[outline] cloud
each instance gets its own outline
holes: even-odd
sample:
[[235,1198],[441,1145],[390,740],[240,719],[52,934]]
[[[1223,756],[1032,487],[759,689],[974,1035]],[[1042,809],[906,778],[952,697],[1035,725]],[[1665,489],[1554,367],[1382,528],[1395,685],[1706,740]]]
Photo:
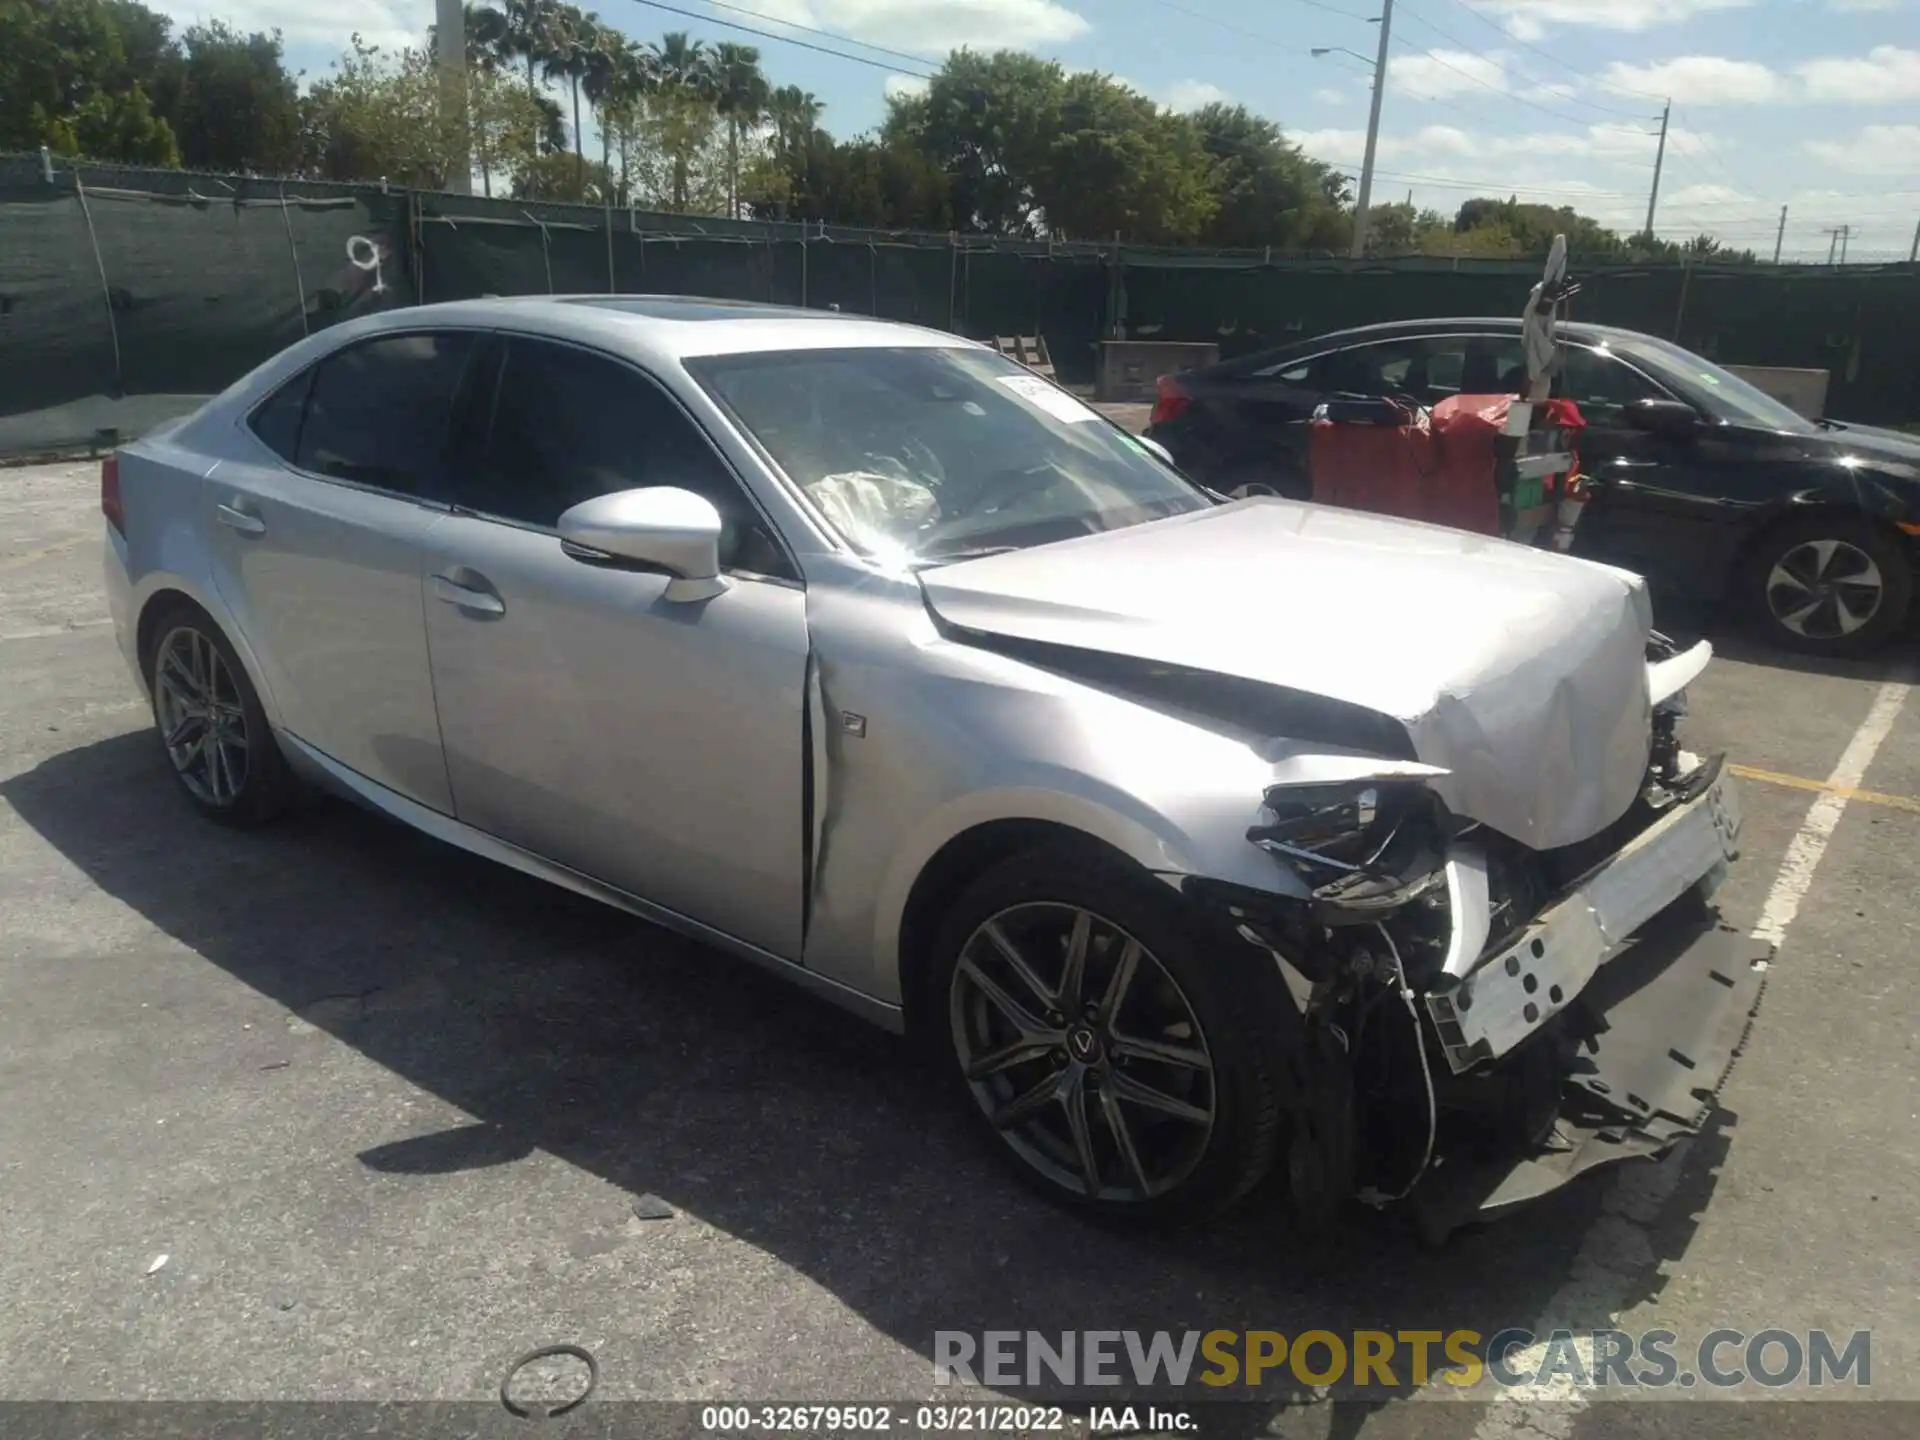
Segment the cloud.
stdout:
[[1882,44],[1861,58],[1816,58],[1797,67],[1808,100],[1858,104],[1893,103],[1920,100],[1920,52]]
[[1601,84],[1612,89],[1649,95],[1669,95],[1688,104],[1707,105],[1770,103],[1783,99],[1788,91],[1787,80],[1763,64],[1714,56],[1684,56],[1640,66],[1615,62],[1604,71]]
[[1517,37],[1531,42],[1543,39],[1552,28],[1582,26],[1619,31],[1638,32],[1686,22],[1701,14],[1748,7],[1754,0],[1491,0],[1481,8],[1505,17]]
[[1649,95],[1670,95],[1680,103],[1699,105],[1810,103],[1865,105],[1920,101],[1920,52],[1882,44],[1861,57],[1829,56],[1802,62],[1785,75],[1759,63],[1714,56],[1685,56],[1638,66],[1615,62],[1605,70],[1600,83],[1611,90]]
[[1318,102],[1324,104],[1337,104],[1346,103],[1350,98],[1347,93],[1339,89],[1331,87],[1324,87],[1314,92],[1313,98]]
[[[351,34],[359,33],[365,42],[389,50],[422,45],[433,16],[433,0],[338,0],[322,7],[307,0],[223,0],[216,10],[219,17],[243,33],[281,31],[284,45],[290,57],[297,51],[333,56],[347,51]],[[206,19],[208,11],[199,5],[168,11],[164,4],[154,7],[170,15],[178,31]]]
[[1903,0],[1829,0],[1831,8],[1843,12],[1884,12],[1899,9]]
[[1389,62],[1388,77],[1391,92],[1407,98],[1433,100],[1485,89],[1506,91],[1507,81],[1502,56],[1496,52],[1486,55],[1440,49],[1417,54],[1395,56]]
[[741,7],[773,19],[825,29],[850,38],[935,56],[963,46],[992,49],[1019,48],[1057,44],[1077,38],[1092,29],[1085,17],[1056,0],[733,0]]
[[888,100],[901,99],[925,94],[930,82],[923,77],[894,74],[888,76],[884,83],[884,94]]
[[1802,143],[1804,152],[1825,164],[1854,174],[1884,176],[1920,176],[1920,124],[1881,124],[1866,126],[1852,137],[1839,140],[1810,140]]
[[[1580,159],[1640,168],[1651,167],[1656,140],[1644,128],[1623,124],[1597,124],[1581,132],[1494,133],[1472,132],[1453,125],[1434,124],[1412,132],[1383,132],[1377,143],[1377,163],[1417,164],[1422,173],[1435,171],[1435,162],[1470,161],[1476,183],[1488,182],[1488,189],[1500,190],[1504,181],[1489,181],[1489,176],[1509,171],[1515,161]],[[1354,128],[1324,128],[1290,135],[1310,156],[1338,167],[1357,168],[1364,151],[1364,131]],[[1730,147],[1730,141],[1676,126],[1669,131],[1669,147],[1696,153],[1709,142],[1718,150]],[[1574,182],[1558,179],[1547,182],[1555,188]]]
[[1198,110],[1210,104],[1225,104],[1231,101],[1229,93],[1219,86],[1210,82],[1191,79],[1177,81],[1167,90],[1165,103],[1168,109],[1182,113]]

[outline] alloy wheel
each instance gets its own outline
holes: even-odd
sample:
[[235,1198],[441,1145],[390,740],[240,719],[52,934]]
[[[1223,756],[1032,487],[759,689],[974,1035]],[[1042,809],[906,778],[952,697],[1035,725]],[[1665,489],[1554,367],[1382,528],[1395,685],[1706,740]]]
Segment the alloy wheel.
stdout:
[[1768,574],[1765,596],[1774,620],[1793,633],[1810,640],[1836,640],[1853,634],[1872,621],[1883,603],[1885,583],[1878,565],[1865,551],[1842,539],[1810,540],[1793,546],[1777,559]]
[[156,716],[170,760],[184,784],[202,802],[220,809],[234,804],[248,779],[248,742],[244,708],[232,672],[215,644],[204,632],[190,625],[169,630],[157,650],[154,672]]
[[950,984],[949,1015],[955,1051],[975,1100],[992,1126],[1025,1162],[1064,1190],[1101,1201],[1138,1203],[1165,1194],[1187,1177],[1205,1154],[1217,1106],[1213,1059],[1192,1006],[1171,974],[1138,940],[1086,909],[1062,903],[1034,901],[1007,908],[981,924],[961,950]]

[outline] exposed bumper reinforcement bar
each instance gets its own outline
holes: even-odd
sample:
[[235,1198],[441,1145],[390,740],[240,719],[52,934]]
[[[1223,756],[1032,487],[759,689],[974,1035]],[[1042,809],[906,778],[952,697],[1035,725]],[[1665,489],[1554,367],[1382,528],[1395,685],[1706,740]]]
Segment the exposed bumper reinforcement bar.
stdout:
[[1423,1237],[1436,1242],[1457,1226],[1531,1201],[1610,1161],[1661,1154],[1682,1137],[1700,1132],[1713,1114],[1720,1090],[1746,1042],[1759,1007],[1772,947],[1709,919],[1663,916],[1621,954],[1600,968],[1581,997],[1596,1035],[1582,1043],[1563,1094],[1563,1113],[1546,1143],[1531,1153],[1494,1160],[1440,1156],[1409,1200]]

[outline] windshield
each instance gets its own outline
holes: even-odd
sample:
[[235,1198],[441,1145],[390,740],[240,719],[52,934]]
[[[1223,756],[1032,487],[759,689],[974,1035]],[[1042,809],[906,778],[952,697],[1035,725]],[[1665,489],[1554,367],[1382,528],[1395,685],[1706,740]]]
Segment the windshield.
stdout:
[[864,553],[898,561],[938,562],[985,551],[1032,546],[1206,508],[1211,501],[1135,439],[1071,395],[1003,356],[970,348],[863,348],[718,356],[688,361],[688,370],[752,435],[846,540]]
[[1814,428],[1811,422],[1784,404],[1732,373],[1679,346],[1651,337],[1638,336],[1614,340],[1609,348],[1638,361],[1683,390],[1685,397],[1704,409],[1716,420],[1780,431],[1807,432]]

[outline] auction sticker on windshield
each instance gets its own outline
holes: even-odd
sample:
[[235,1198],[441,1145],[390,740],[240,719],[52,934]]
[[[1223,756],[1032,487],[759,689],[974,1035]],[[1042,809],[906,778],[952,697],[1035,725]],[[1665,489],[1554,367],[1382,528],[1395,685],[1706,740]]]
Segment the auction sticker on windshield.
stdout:
[[1074,397],[1038,376],[1028,375],[999,376],[999,382],[1019,396],[1055,418],[1068,422],[1083,422],[1098,419],[1098,413]]

